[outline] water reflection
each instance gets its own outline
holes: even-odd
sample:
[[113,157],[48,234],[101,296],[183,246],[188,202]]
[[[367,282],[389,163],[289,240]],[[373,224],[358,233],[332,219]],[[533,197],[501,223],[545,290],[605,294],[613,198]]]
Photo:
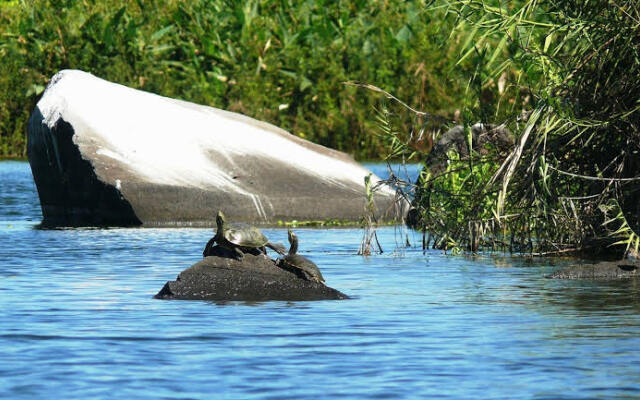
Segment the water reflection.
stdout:
[[621,311],[636,313],[640,312],[640,281],[636,278],[625,280],[593,281],[565,281],[551,284],[547,289],[540,292],[546,304],[565,307],[569,306],[581,311],[603,313],[611,312],[617,314]]

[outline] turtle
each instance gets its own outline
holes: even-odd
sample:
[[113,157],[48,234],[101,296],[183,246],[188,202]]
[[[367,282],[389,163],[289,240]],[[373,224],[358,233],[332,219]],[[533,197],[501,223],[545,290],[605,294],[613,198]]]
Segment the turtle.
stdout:
[[242,260],[245,253],[257,249],[266,255],[266,248],[267,246],[281,255],[285,255],[285,249],[283,245],[271,243],[259,229],[250,225],[234,223],[228,224],[222,211],[218,211],[216,218],[217,229],[215,236],[207,243],[203,252],[203,257],[206,257],[216,243],[220,246],[234,252],[238,260]]
[[317,265],[307,258],[301,255],[297,254],[298,246],[298,239],[295,233],[290,228],[288,231],[288,238],[290,245],[289,252],[282,258],[278,260],[278,265],[283,268],[293,272],[307,280],[322,283],[325,281]]

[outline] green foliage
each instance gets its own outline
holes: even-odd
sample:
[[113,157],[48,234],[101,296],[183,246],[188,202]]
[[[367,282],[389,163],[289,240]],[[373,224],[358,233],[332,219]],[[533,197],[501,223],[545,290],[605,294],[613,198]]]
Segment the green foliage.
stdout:
[[[420,214],[419,227],[437,237],[436,245],[442,247],[444,242],[453,242],[475,251],[484,246],[500,246],[515,251],[554,253],[603,248],[610,244],[635,244],[632,233],[640,224],[640,92],[640,9],[635,0],[613,2],[602,0],[547,2],[528,0],[509,2],[470,0],[435,1],[435,6],[455,15],[458,21],[453,33],[461,36],[458,67],[467,77],[468,85],[461,112],[462,123],[467,126],[477,121],[500,123],[516,134],[516,143],[510,153],[502,154],[499,149],[487,147],[470,152],[465,163],[450,162],[444,173],[432,177],[427,174],[416,188],[416,206]],[[611,221],[606,219],[603,206],[613,201],[618,205],[627,230],[610,232]],[[411,143],[404,139],[404,152],[412,152]],[[477,166],[488,162],[486,169],[475,175]],[[471,149],[472,137],[467,134],[467,149]],[[422,156],[426,162],[429,158],[428,149]]]
[[280,220],[277,222],[277,226],[284,227],[348,227],[357,226],[359,223],[351,220],[328,219],[326,220],[310,220],[300,221],[296,220],[290,221],[284,221]]
[[85,70],[105,79],[163,95],[240,112],[278,125],[301,137],[354,154],[357,158],[379,158],[384,152],[384,144],[370,132],[375,127],[369,113],[376,100],[353,87],[343,85],[345,81],[362,81],[397,90],[398,94],[412,103],[449,115],[453,114],[463,91],[449,72],[456,61],[456,37],[449,37],[446,27],[455,21],[445,17],[444,11],[428,11],[424,0],[346,0],[337,2],[322,0],[197,0],[185,2],[176,0],[130,1],[118,0],[92,1],[44,0],[2,2],[0,8],[0,143],[0,155],[25,155],[25,123],[50,77],[61,69],[70,68]]
[[637,254],[640,248],[640,237],[630,226],[619,204],[615,199],[611,199],[607,204],[601,204],[599,208],[605,216],[605,222],[602,224],[607,228],[614,228],[608,230],[610,231],[609,236],[617,241],[611,244],[611,246],[620,245],[625,245],[625,254],[631,250],[632,250]]

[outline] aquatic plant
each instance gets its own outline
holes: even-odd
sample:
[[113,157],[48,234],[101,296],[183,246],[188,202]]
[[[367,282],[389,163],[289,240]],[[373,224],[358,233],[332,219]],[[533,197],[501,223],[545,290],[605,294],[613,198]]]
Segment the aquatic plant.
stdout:
[[[638,155],[640,148],[640,26],[640,8],[636,1],[545,1],[527,0],[507,3],[470,0],[436,1],[432,7],[446,8],[458,21],[451,35],[461,34],[463,39],[459,48],[459,66],[468,76],[465,100],[461,106],[460,120],[466,137],[464,151],[441,158],[436,169],[430,148],[420,153],[425,166],[417,185],[404,184],[415,200],[414,224],[429,237],[424,244],[445,248],[452,242],[473,251],[488,248],[543,254],[555,254],[581,251],[606,252],[610,245],[636,243],[633,234],[639,225],[640,166]],[[472,143],[471,125],[479,121],[500,123],[487,131],[506,128],[515,134],[515,143],[507,153],[490,141],[482,145]],[[394,145],[389,151],[393,154],[414,154],[409,134],[382,128]],[[628,229],[615,229],[604,211],[613,201],[620,206],[616,220]],[[437,113],[419,112],[400,106],[415,119],[434,119]],[[436,134],[453,125],[453,121],[436,124]]]
[[371,173],[364,177],[365,193],[366,201],[365,199],[364,213],[361,224],[363,229],[363,236],[360,247],[357,254],[367,256],[376,251],[377,246],[377,252],[383,253],[383,250],[379,242],[376,231],[377,225],[377,219],[375,212],[374,192],[375,188],[371,181],[372,175]]

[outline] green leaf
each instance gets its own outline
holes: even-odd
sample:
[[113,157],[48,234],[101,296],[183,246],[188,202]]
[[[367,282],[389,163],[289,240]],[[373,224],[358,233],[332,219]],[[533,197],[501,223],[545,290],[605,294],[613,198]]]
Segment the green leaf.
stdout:
[[473,165],[472,161],[473,157],[473,135],[471,127],[467,124],[465,124],[465,134],[466,144],[468,149],[469,159],[469,166],[471,171],[473,171]]
[[494,51],[491,57],[487,63],[486,66],[487,69],[491,67],[491,66],[498,57],[503,51],[506,46],[508,38],[508,36],[504,35],[498,45],[496,46]]
[[366,39],[363,45],[362,49],[362,53],[367,56],[372,54],[373,50],[373,47],[370,40],[368,39]]
[[547,52],[551,43],[553,39],[553,33],[551,33],[547,35],[545,39],[543,50],[544,53],[548,53]]
[[45,86],[37,84],[32,84],[26,92],[24,97],[36,96],[40,95],[45,89]]
[[173,25],[169,25],[153,33],[150,38],[151,41],[157,41],[168,33],[172,31],[174,27]]
[[303,91],[309,87],[312,86],[312,82],[304,76],[302,76],[302,80],[300,84],[300,91]]
[[395,38],[398,42],[403,44],[408,42],[411,39],[412,33],[410,29],[407,25],[403,25],[403,27],[399,30],[395,36]]
[[283,75],[297,80],[298,79],[298,75],[293,71],[286,70],[282,69],[281,68],[278,72]]
[[119,24],[127,8],[123,6],[117,11],[107,24],[104,29],[103,34],[103,42],[107,48],[113,47],[115,43],[114,34],[116,32],[116,28]]

